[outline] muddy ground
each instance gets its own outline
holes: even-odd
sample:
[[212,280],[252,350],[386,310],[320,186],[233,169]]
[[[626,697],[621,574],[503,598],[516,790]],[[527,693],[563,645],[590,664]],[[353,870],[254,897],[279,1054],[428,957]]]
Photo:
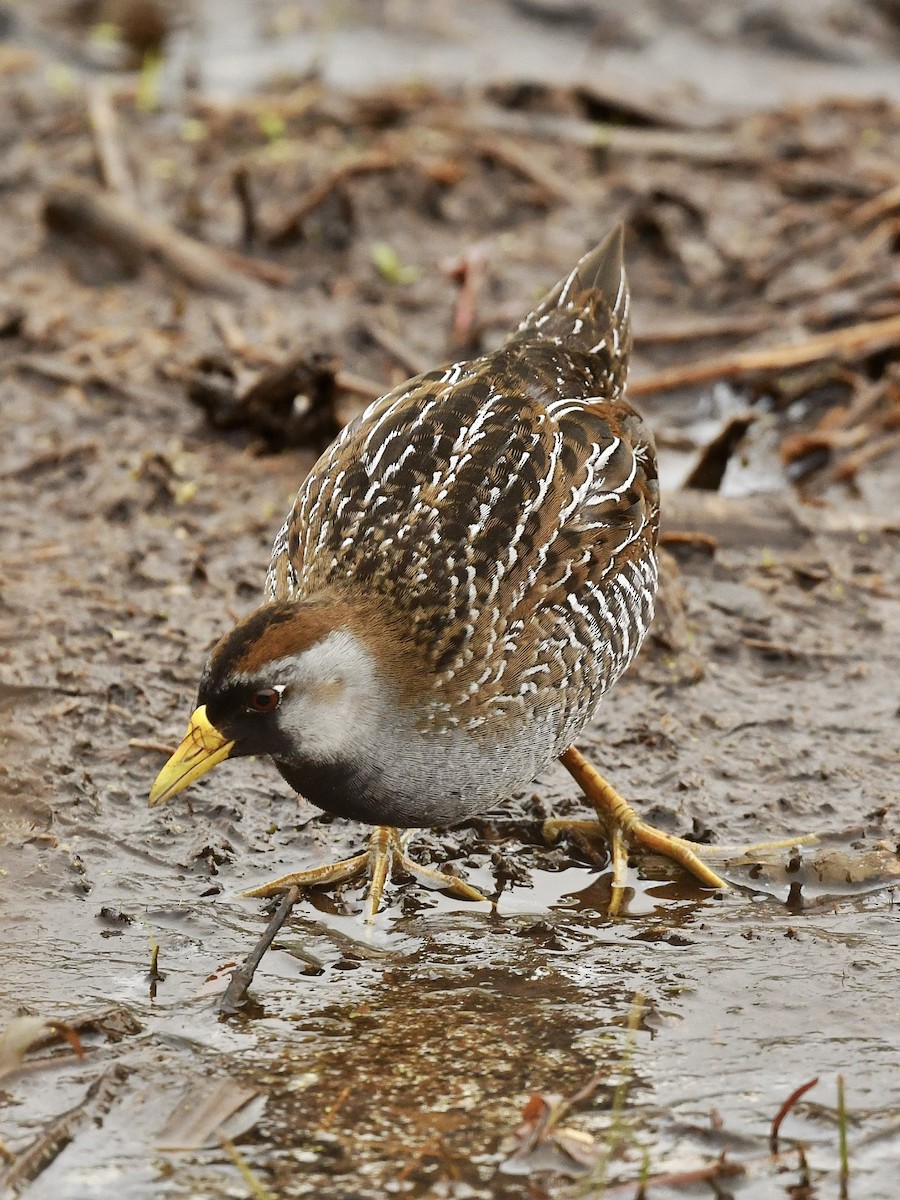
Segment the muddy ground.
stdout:
[[[522,1198],[622,1195],[894,1199],[900,1150],[896,910],[900,613],[899,326],[900,113],[890,92],[900,38],[894,5],[732,6],[743,19],[691,20],[692,6],[630,5],[627,25],[612,23],[603,4],[480,5],[503,36],[490,79],[465,7],[380,5],[376,16],[302,6],[223,6],[247,33],[243,71],[209,5],[176,15],[148,5],[5,8],[2,89],[0,659],[0,1031],[25,1012],[78,1029],[84,1057],[51,1032],[21,1059],[0,1040],[2,1195],[63,1198],[436,1196]],[[241,889],[358,849],[366,831],[312,810],[263,762],[226,763],[166,809],[148,811],[145,794],[186,722],[207,648],[259,596],[272,538],[318,447],[371,394],[463,350],[490,346],[615,218],[626,220],[635,330],[634,394],[659,437],[667,552],[660,618],[637,664],[607,700],[581,746],[650,820],[705,843],[738,844],[817,833],[819,844],[725,859],[732,891],[714,896],[654,860],[637,864],[624,913],[612,920],[603,845],[546,846],[540,821],[584,807],[561,767],[482,820],[417,837],[414,854],[458,870],[499,901],[497,913],[412,885],[392,885],[375,926],[361,924],[361,888],[305,896],[263,960],[242,1011],[225,1019],[216,1008],[233,966],[253,948],[270,914]],[[312,415],[241,400],[261,377],[263,401],[282,398],[265,372],[294,353],[318,363]],[[313,38],[320,71],[250,90],[261,62],[271,69],[301,37]],[[731,56],[736,87],[684,87],[691,62]],[[163,15],[162,75],[141,40],[122,15],[142,9]],[[537,42],[545,69],[582,43],[576,82],[535,66]],[[792,359],[783,351],[851,329],[851,340]],[[775,1154],[769,1128],[784,1101],[817,1077],[785,1116]],[[410,46],[444,65],[423,77]],[[771,85],[762,97],[748,84],[760,62]],[[682,364],[681,389],[660,373]]]

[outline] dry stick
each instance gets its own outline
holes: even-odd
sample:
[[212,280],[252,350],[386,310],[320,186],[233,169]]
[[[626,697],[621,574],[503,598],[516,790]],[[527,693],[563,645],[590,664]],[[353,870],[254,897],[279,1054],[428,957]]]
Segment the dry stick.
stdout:
[[885,261],[888,255],[889,246],[895,238],[900,219],[892,218],[881,223],[860,241],[856,243],[838,266],[825,277],[788,287],[780,286],[777,277],[771,287],[767,288],[766,296],[769,301],[780,306],[795,303],[810,296],[828,295],[854,280],[871,274],[873,267],[872,260]]
[[300,890],[295,884],[286,892],[254,950],[248,955],[243,964],[232,973],[232,977],[219,1005],[219,1012],[225,1015],[231,1015],[238,1010],[253,979],[256,969],[299,898]]
[[323,204],[341,183],[354,175],[392,170],[402,165],[398,157],[383,152],[373,151],[351,160],[336,168],[311,188],[299,203],[287,216],[278,230],[268,238],[269,245],[276,246],[295,238],[300,234],[303,223],[319,206]]
[[412,375],[417,375],[429,370],[430,362],[419,356],[406,345],[399,336],[395,334],[375,320],[368,318],[365,323],[365,329],[375,343],[393,358],[401,367]]
[[779,1109],[772,1122],[770,1132],[770,1146],[773,1153],[778,1153],[778,1138],[781,1125],[787,1115],[800,1099],[819,1082],[817,1076],[797,1088],[789,1095]]
[[[618,153],[656,157],[672,157],[694,162],[755,164],[765,160],[765,151],[747,139],[732,134],[700,130],[677,130],[657,128],[636,128],[586,120],[566,115],[534,114],[482,108],[476,108],[462,118],[462,124],[478,134],[488,131],[537,140],[566,143]],[[459,128],[459,118],[454,114],[454,126]]]
[[107,188],[133,200],[135,192],[134,184],[120,141],[116,114],[111,102],[108,88],[101,82],[92,82],[87,85],[86,96],[87,113],[93,137],[101,179]]
[[538,189],[544,202],[548,204],[566,201],[570,198],[569,193],[559,178],[546,167],[537,162],[527,150],[516,143],[502,138],[482,134],[475,143],[475,150],[484,157],[494,161],[520,176]]
[[242,231],[241,240],[244,247],[248,249],[257,241],[258,225],[255,202],[251,183],[249,170],[246,165],[242,164],[235,168],[232,177],[232,187],[240,207],[242,224]]
[[172,275],[197,288],[238,298],[245,298],[253,287],[247,276],[258,278],[272,264],[263,264],[233,252],[222,253],[179,231],[160,219],[148,216],[123,196],[106,192],[83,181],[72,179],[58,182],[48,190],[44,203],[44,220],[48,227],[61,234],[77,234],[108,246],[131,259],[151,258],[161,263]]
[[150,751],[170,756],[174,753],[177,747],[173,745],[169,745],[156,741],[137,738],[133,738],[128,741],[127,745],[131,748]]
[[891,452],[900,447],[900,431],[883,437],[878,441],[850,454],[834,468],[833,473],[835,479],[841,481],[851,479],[868,463]]
[[48,355],[30,354],[21,354],[8,359],[6,364],[8,368],[33,373],[45,379],[81,388],[98,387],[114,393],[118,393],[142,405],[149,405],[159,400],[158,391],[147,388],[110,373],[105,373],[99,366],[93,365],[83,367],[74,365]]
[[856,358],[888,348],[900,342],[900,314],[888,318],[849,326],[811,337],[802,342],[750,351],[672,367],[631,381],[628,394],[635,396],[659,393],[706,382],[739,378],[762,372],[779,372],[833,358]]
[[877,220],[896,209],[900,209],[900,183],[898,183],[863,204],[851,214],[844,224],[851,228],[859,228],[873,220]]
[[[829,223],[824,225],[819,224],[809,233],[784,239],[781,248],[768,265],[770,274],[782,269],[794,260],[808,258],[829,246],[834,240],[834,226]],[[864,202],[857,208],[841,218],[842,228],[852,230],[859,229],[871,221],[880,218],[900,206],[900,182]]]
[[383,385],[352,372],[342,370],[338,370],[335,375],[335,384],[339,390],[373,399],[377,399],[386,394],[389,389],[389,385]]
[[642,326],[640,333],[641,346],[653,344],[670,344],[701,339],[710,339],[736,336],[743,337],[764,332],[773,325],[773,317],[763,314],[752,314],[705,317],[699,315],[687,321],[655,326]]

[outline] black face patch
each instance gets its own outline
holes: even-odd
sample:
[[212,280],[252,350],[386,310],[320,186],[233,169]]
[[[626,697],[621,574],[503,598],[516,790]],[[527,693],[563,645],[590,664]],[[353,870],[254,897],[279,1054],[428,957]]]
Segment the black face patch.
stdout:
[[198,705],[206,705],[206,715],[212,725],[226,738],[236,743],[230,757],[257,755],[279,756],[289,752],[291,744],[281,730],[279,721],[280,711],[260,712],[253,708],[251,701],[262,685],[258,682],[227,685],[211,692],[208,688],[205,675],[198,696]]

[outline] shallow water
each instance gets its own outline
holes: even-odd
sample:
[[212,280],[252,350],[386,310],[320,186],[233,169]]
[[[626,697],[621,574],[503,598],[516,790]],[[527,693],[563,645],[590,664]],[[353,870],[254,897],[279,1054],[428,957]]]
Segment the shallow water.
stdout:
[[[64,264],[44,257],[24,294],[65,344],[85,345],[103,320],[146,349],[148,403],[10,374],[0,385],[10,436],[4,443],[3,598],[0,848],[0,1028],[21,1009],[71,1022],[93,1013],[81,1062],[66,1045],[35,1051],[25,1069],[0,1078],[0,1137],[19,1174],[7,1193],[57,1200],[248,1196],[249,1189],[214,1132],[222,1128],[273,1195],[354,1198],[390,1195],[521,1198],[599,1194],[600,1177],[634,1197],[640,1176],[707,1170],[723,1151],[747,1173],[721,1184],[748,1200],[838,1196],[837,1077],[845,1077],[852,1197],[895,1200],[900,1108],[900,1012],[896,983],[898,577],[893,535],[808,534],[787,519],[788,493],[769,444],[723,490],[771,494],[771,523],[720,532],[716,557],[687,560],[661,612],[683,609],[683,639],[653,641],[599,714],[585,747],[644,816],[667,828],[731,843],[831,832],[824,845],[725,865],[732,891],[715,897],[652,862],[641,865],[620,918],[610,919],[606,868],[541,842],[540,817],[581,810],[572,781],[560,768],[471,828],[421,835],[411,851],[434,863],[452,862],[487,893],[507,874],[497,913],[412,886],[393,888],[374,927],[362,925],[359,888],[303,899],[263,960],[243,1011],[223,1020],[216,1009],[232,968],[256,944],[268,915],[242,888],[358,850],[364,832],[300,807],[266,763],[228,763],[169,808],[148,812],[145,797],[163,754],[135,745],[180,737],[207,645],[256,593],[282,509],[312,457],[259,457],[207,430],[154,369],[189,343],[205,346],[217,309],[198,299],[172,331],[180,299],[151,278],[103,289],[75,285]],[[280,67],[303,72],[318,53],[326,78],[362,88],[387,77],[486,78],[469,7],[435,31],[439,6],[393,8],[393,24],[368,29],[355,18],[267,41],[245,5],[206,5],[207,29],[175,40],[169,70],[199,56],[205,88],[237,94]],[[897,92],[899,75],[876,58],[866,66],[775,60],[746,48],[725,52],[671,30],[637,50],[595,48],[573,31],[538,32],[493,4],[489,16],[504,32],[490,61],[494,77],[613,69],[699,84],[726,107],[827,87]],[[514,1133],[533,1092],[570,1097],[597,1074],[597,1090],[562,1122],[586,1137],[594,1182],[554,1143],[526,1153]],[[682,427],[700,446],[742,398],[725,388],[686,412]],[[177,460],[197,491],[185,504],[155,486],[147,455]],[[318,314],[288,314],[276,335],[262,305],[237,315],[281,345]],[[820,1081],[785,1119],[780,1157],[771,1157],[768,1129],[782,1101],[815,1075]],[[188,1120],[213,1093],[230,1112],[190,1149]],[[427,302],[414,313],[437,359],[445,333]],[[675,488],[690,455],[663,452],[664,484]],[[333,322],[352,325],[354,298],[335,296]],[[864,477],[876,493],[890,468],[874,464]],[[1,232],[10,262],[23,253],[17,236]],[[35,453],[59,454],[60,465],[27,466]],[[684,1186],[658,1183],[653,1198],[684,1195]],[[159,978],[150,978],[151,945],[159,945]],[[806,1145],[808,1186],[794,1142]]]

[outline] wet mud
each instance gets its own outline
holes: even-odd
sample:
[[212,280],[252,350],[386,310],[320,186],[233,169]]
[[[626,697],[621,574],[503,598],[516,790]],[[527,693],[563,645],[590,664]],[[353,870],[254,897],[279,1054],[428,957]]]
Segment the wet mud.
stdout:
[[[97,136],[86,116],[78,33],[49,19],[5,47],[3,94],[2,462],[0,473],[0,1185],[3,1195],[61,1200],[271,1196],[280,1198],[653,1196],[836,1197],[848,1171],[850,1196],[894,1200],[900,1147],[900,1012],[896,989],[900,679],[900,510],[896,342],[793,372],[752,373],[636,396],[659,437],[666,562],[659,617],[638,662],[604,703],[580,746],[645,818],[698,841],[733,887],[713,895],[658,860],[637,862],[623,911],[613,919],[604,843],[545,843],[543,818],[588,813],[561,766],[477,821],[416,836],[411,853],[499,897],[496,912],[409,883],[392,883],[374,926],[362,924],[362,884],[304,895],[262,961],[241,1011],[224,1018],[217,1007],[232,970],[262,935],[270,910],[242,890],[361,849],[366,830],[312,810],[264,761],[227,762],[168,807],[149,811],[146,792],[185,725],[207,649],[260,594],[272,539],[323,439],[377,389],[476,345],[492,345],[578,253],[624,211],[635,309],[636,380],[743,346],[778,346],[795,333],[896,317],[896,237],[865,242],[874,264],[854,274],[844,258],[775,275],[789,192],[795,220],[850,229],[840,202],[867,203],[897,182],[885,173],[900,127],[892,103],[865,97],[757,118],[795,147],[757,175],[691,143],[690,161],[633,148],[600,158],[595,148],[544,142],[526,170],[508,131],[473,146],[459,128],[484,109],[582,121],[582,103],[552,90],[499,95],[383,88],[352,102],[341,88],[307,79],[264,95],[139,107],[140,74],[123,76],[117,130],[144,206],[190,237],[270,264],[268,280],[223,257],[237,296],[221,291],[217,273],[189,281],[165,248],[103,240],[45,215],[62,177],[96,185]],[[253,425],[279,363],[305,350],[325,381],[315,421],[294,423],[300,445],[274,453],[272,425]],[[1,1036],[24,1013],[76,1029],[81,1058],[57,1028],[20,1057]],[[339,181],[297,217],[296,211],[347,148],[395,161]],[[894,50],[863,22],[841,80]],[[249,171],[257,233],[233,186],[238,159]],[[47,72],[64,37],[72,86]],[[717,110],[740,157],[748,127]],[[818,1079],[789,1109],[772,1144],[772,1122],[793,1092]],[[432,132],[410,152],[402,131],[420,122]],[[210,394],[238,420],[210,423]],[[735,847],[781,839],[786,845],[742,855]],[[804,59],[829,78],[823,46]],[[751,410],[744,429],[722,437],[729,420]],[[773,272],[752,289],[754,259]],[[759,32],[734,45],[760,55]]]

